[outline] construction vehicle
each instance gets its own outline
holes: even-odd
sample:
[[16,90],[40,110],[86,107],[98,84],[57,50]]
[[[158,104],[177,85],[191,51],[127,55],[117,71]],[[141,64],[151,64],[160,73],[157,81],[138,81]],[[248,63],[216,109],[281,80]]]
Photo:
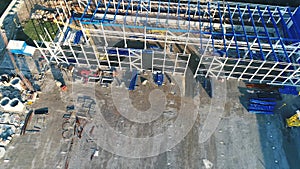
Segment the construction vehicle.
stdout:
[[295,114],[289,118],[287,120],[286,118],[287,127],[300,127],[300,110],[297,110],[296,113],[297,114]]
[[[16,73],[21,79],[23,83],[24,83],[28,90],[33,91],[35,91],[31,83],[23,74],[19,69],[17,66],[14,56],[8,49],[7,51],[8,55],[9,55],[14,67],[14,69]],[[1,31],[1,35],[3,40],[5,44],[5,48],[8,44],[8,42],[5,32],[2,30],[0,30]]]

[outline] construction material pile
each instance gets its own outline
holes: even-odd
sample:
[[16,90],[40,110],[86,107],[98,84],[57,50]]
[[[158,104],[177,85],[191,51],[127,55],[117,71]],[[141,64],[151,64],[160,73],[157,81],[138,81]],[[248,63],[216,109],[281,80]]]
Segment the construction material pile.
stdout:
[[276,108],[277,101],[282,99],[278,90],[279,87],[271,86],[264,84],[246,84],[246,90],[248,94],[247,104],[245,105],[247,108],[248,112],[256,114],[274,114],[275,106]]
[[26,90],[26,87],[20,78],[14,75],[2,74],[0,77],[0,147],[5,148],[1,150],[0,157],[1,158],[4,156],[6,148],[15,135],[20,135],[26,122],[26,118],[29,112],[26,107],[26,105],[29,105],[36,101],[37,93]]

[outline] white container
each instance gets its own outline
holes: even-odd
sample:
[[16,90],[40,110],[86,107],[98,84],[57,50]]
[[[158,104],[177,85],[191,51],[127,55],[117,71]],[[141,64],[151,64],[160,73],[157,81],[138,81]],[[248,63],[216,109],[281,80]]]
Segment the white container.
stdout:
[[4,157],[6,151],[4,147],[0,147],[0,159]]
[[25,107],[23,103],[17,98],[15,98],[11,100],[9,104],[10,106],[10,111],[15,112],[20,112],[24,111]]
[[10,108],[10,100],[11,102],[10,98],[6,97],[2,98],[0,102],[0,106],[5,110],[3,111],[8,111]]
[[15,89],[16,88],[21,91],[23,90],[23,88],[21,84],[21,82],[22,82],[20,78],[16,77],[10,80],[11,87],[12,85]]

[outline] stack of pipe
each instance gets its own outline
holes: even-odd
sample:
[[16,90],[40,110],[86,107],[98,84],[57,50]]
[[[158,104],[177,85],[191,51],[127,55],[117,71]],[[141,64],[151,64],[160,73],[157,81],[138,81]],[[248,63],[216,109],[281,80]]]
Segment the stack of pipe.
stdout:
[[248,110],[250,113],[261,114],[274,114],[274,112],[273,111],[276,105],[276,103],[273,98],[253,98],[249,100],[250,104],[248,106]]

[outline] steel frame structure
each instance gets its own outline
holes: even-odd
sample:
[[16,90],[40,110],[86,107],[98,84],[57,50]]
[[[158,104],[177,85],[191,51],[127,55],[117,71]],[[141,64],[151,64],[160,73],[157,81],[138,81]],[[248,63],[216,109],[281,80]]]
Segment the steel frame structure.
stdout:
[[[250,4],[213,2],[205,3],[188,1],[176,3],[169,1],[131,0],[79,0],[74,4],[61,4],[61,9],[56,10],[60,19],[64,24],[64,29],[60,29],[60,33],[57,39],[50,42],[45,42],[46,48],[39,47],[43,55],[48,56],[49,61],[69,63],[73,59],[76,64],[105,66],[122,68],[126,67],[140,69],[159,69],[167,72],[185,74],[189,65],[195,65],[194,77],[200,76],[244,80],[251,82],[267,83],[277,85],[287,85],[300,86],[300,52],[300,23],[296,21],[300,14],[300,7],[296,8]],[[83,30],[84,44],[75,45],[69,40],[64,38],[68,32],[66,27]],[[129,42],[139,43],[143,45],[137,50],[130,46]],[[151,67],[144,65],[147,57],[151,59]],[[152,49],[151,45],[159,45],[161,50]],[[115,46],[118,41],[124,42],[122,47]],[[198,60],[190,60],[193,55],[199,58]],[[125,55],[119,54],[125,51]]]

